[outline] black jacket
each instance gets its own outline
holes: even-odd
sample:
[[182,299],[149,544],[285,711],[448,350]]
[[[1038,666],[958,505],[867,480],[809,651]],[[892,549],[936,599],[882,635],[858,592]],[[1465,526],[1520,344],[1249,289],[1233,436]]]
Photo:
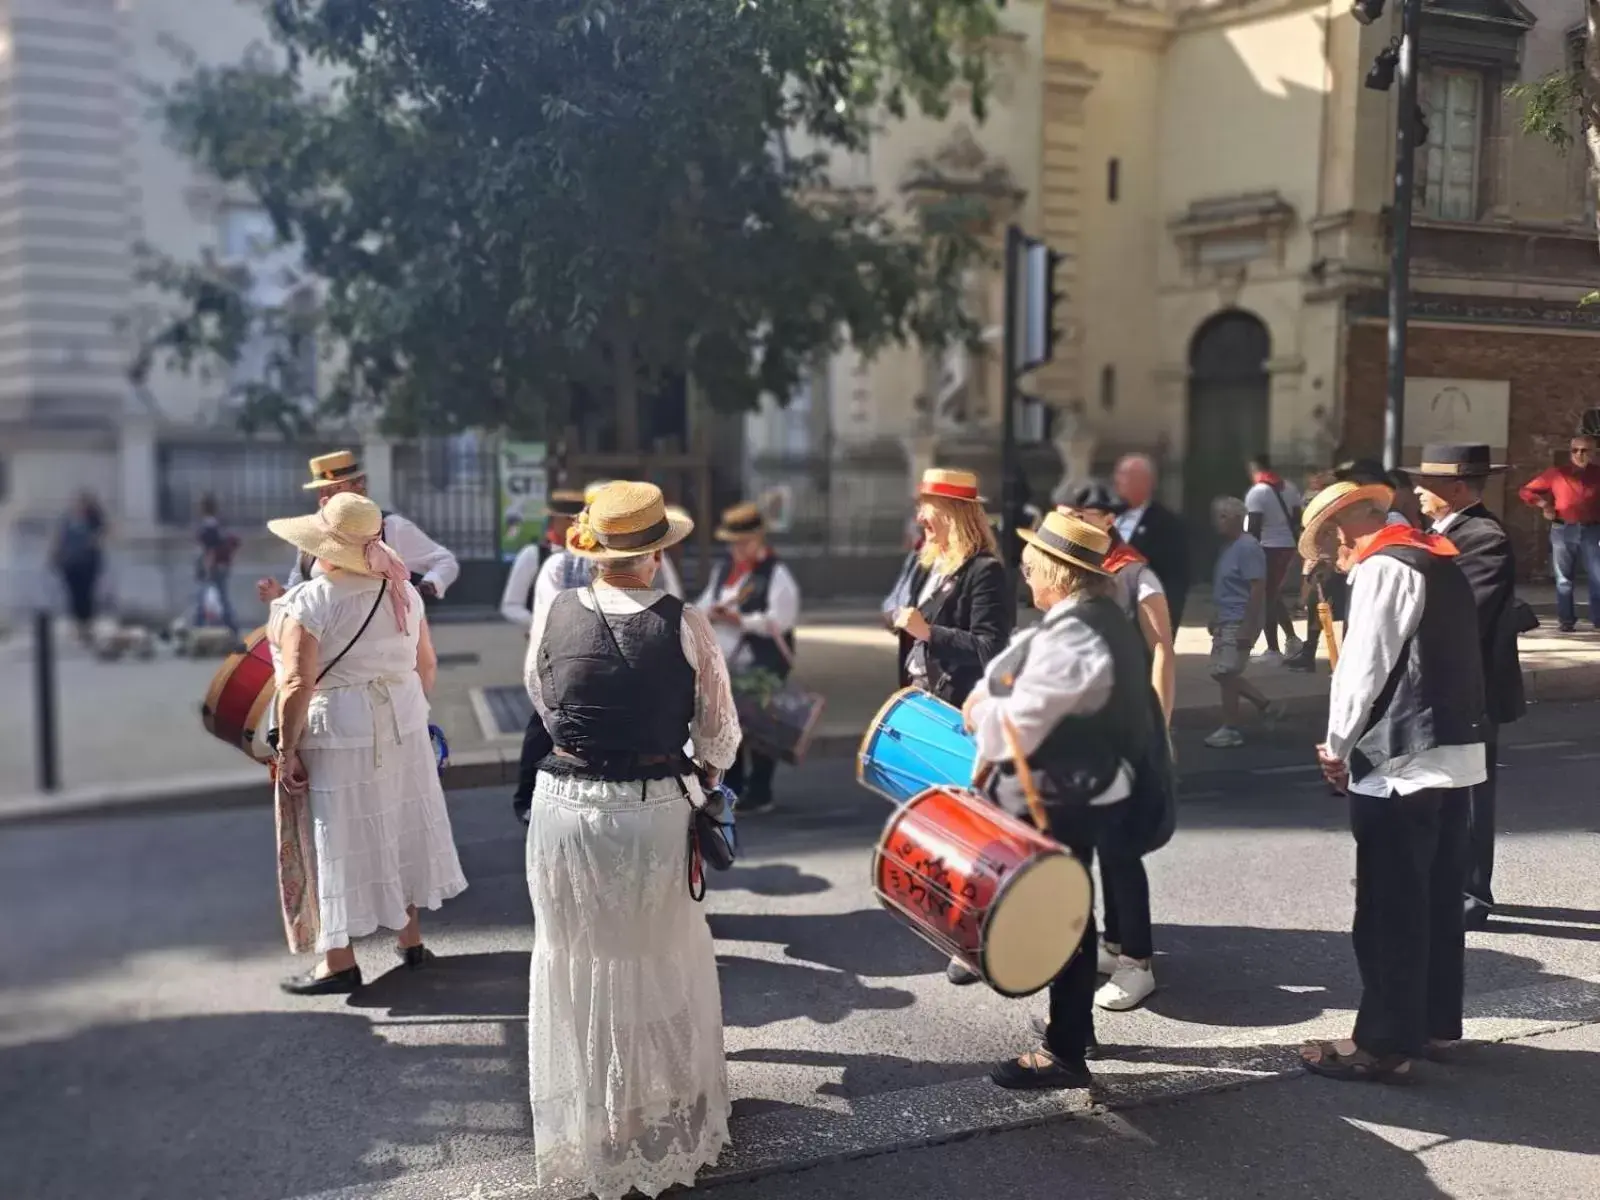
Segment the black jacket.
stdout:
[[1174,632],[1179,627],[1191,581],[1189,534],[1183,518],[1157,502],[1151,501],[1128,543],[1145,556],[1161,582],[1166,595]]
[[1497,725],[1514,722],[1524,714],[1526,706],[1513,610],[1516,569],[1513,549],[1499,519],[1481,502],[1465,510],[1443,533],[1459,550],[1455,562],[1471,586],[1476,606],[1488,719]]
[[[982,676],[988,663],[1007,645],[1016,617],[1005,566],[993,556],[980,551],[951,576],[919,607],[932,629],[927,647],[928,686],[933,695],[951,704],[961,705]],[[899,634],[898,667],[901,687],[910,685],[906,659],[916,641],[904,632]],[[916,602],[928,577],[928,569],[919,565],[914,569],[908,586],[910,602]]]

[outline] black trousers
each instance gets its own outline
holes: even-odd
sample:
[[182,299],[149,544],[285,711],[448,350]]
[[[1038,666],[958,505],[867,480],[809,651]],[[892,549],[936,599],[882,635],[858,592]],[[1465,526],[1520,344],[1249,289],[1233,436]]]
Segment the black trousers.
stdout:
[[[1045,1047],[1059,1060],[1068,1065],[1084,1066],[1086,1049],[1094,1042],[1093,998],[1098,985],[1096,952],[1098,939],[1092,895],[1083,937],[1073,957],[1049,987],[1049,1010]],[[1090,810],[1068,814],[1051,813],[1051,835],[1090,872],[1093,863],[1097,814]]]
[[1485,783],[1470,788],[1470,843],[1464,892],[1467,897],[1489,906],[1493,906],[1492,876],[1494,867],[1497,776],[1498,725],[1486,723],[1485,741],[1487,777]]
[[1405,796],[1373,797],[1350,794],[1351,824],[1357,847],[1356,905],[1352,935],[1363,991],[1353,1036],[1358,1047],[1374,1055],[1419,1055],[1428,1039],[1454,1040],[1461,1037],[1464,978],[1464,935],[1461,917],[1460,883],[1464,874],[1468,835],[1469,789],[1431,789]]
[[748,743],[741,743],[735,763],[728,772],[724,781],[739,797],[741,801],[757,804],[772,801],[773,782],[778,760],[752,749]]
[[1141,857],[1102,846],[1098,854],[1102,896],[1104,941],[1127,957],[1148,960],[1153,954],[1153,935],[1148,876]]
[[536,785],[539,763],[553,751],[553,741],[545,728],[539,715],[535,709],[525,730],[519,761],[518,784],[513,796],[513,808],[519,819],[526,820],[531,808],[531,799]]

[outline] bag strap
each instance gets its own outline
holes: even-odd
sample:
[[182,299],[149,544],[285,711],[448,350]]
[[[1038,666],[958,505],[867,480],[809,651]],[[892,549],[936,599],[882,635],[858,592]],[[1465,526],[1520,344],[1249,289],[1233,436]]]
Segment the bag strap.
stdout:
[[370,625],[385,597],[389,581],[385,578],[381,584],[376,601],[358,630],[347,645],[321,670],[316,678],[315,683],[319,683],[349,652],[360,639]]
[[1301,532],[1300,523],[1294,518],[1283,497],[1281,486],[1275,486],[1268,484],[1269,488],[1274,494],[1285,517],[1286,523],[1292,534],[1297,535]]

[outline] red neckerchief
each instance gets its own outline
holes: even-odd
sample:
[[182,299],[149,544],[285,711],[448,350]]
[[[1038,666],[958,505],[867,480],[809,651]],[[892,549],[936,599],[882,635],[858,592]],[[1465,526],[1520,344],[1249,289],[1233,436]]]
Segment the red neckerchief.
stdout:
[[1272,470],[1262,470],[1256,472],[1253,477],[1253,483],[1258,484],[1266,484],[1276,490],[1281,490],[1284,485],[1284,480]]
[[734,588],[740,585],[753,569],[767,558],[770,552],[770,548],[764,547],[756,557],[746,562],[736,560],[732,562],[728,575],[722,585],[724,589]]
[[1118,538],[1102,563],[1104,570],[1114,575],[1127,566],[1148,563],[1147,557]]
[[1358,563],[1383,549],[1399,546],[1406,546],[1422,550],[1439,557],[1454,557],[1459,553],[1457,547],[1447,538],[1437,534],[1425,533],[1409,525],[1388,524],[1384,526],[1364,548],[1358,550],[1354,560]]

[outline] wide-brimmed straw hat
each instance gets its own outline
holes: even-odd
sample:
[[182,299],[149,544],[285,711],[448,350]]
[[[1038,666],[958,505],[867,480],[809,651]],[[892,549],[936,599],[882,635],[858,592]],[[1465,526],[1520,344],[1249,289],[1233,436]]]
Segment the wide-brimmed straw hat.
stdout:
[[573,489],[557,489],[550,494],[546,506],[548,513],[556,516],[575,517],[581,514],[587,502],[585,492]]
[[918,497],[936,497],[982,504],[987,502],[979,493],[979,481],[976,473],[966,470],[942,468],[931,468],[923,472],[918,489]]
[[317,490],[363,478],[365,473],[354,453],[348,450],[340,450],[309,459],[311,481],[303,485],[303,490]]
[[1038,529],[1016,531],[1024,541],[1056,559],[1101,575],[1110,575],[1103,565],[1111,547],[1111,539],[1107,533],[1086,522],[1053,509],[1045,515]]
[[717,540],[727,542],[739,541],[764,534],[767,529],[765,516],[760,505],[754,502],[743,502],[724,510],[714,535]]
[[378,505],[369,498],[353,493],[342,493],[328,499],[318,512],[309,515],[271,520],[267,526],[271,532],[311,557],[352,573],[364,575],[378,575],[368,563],[367,544],[380,540],[383,530],[383,517]]
[[647,482],[615,481],[602,487],[566,534],[566,549],[579,557],[600,561],[650,554],[679,543],[693,531],[694,523],[687,515],[675,516],[668,514],[660,488]]
[[1392,503],[1394,492],[1387,484],[1340,481],[1320,490],[1308,501],[1302,516],[1302,532],[1298,545],[1301,556],[1309,561],[1321,557],[1321,551],[1318,544],[1325,526],[1340,512],[1358,503],[1369,502],[1386,511]]
[[1402,468],[1411,476],[1428,478],[1482,478],[1507,469],[1507,464],[1496,464],[1491,461],[1491,450],[1487,443],[1435,443],[1423,445],[1420,465]]

